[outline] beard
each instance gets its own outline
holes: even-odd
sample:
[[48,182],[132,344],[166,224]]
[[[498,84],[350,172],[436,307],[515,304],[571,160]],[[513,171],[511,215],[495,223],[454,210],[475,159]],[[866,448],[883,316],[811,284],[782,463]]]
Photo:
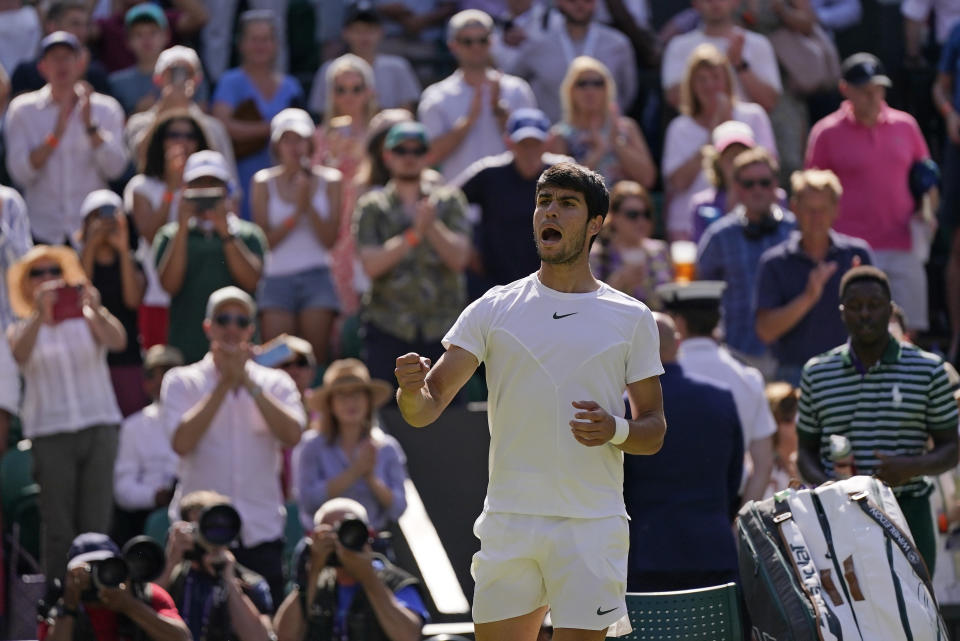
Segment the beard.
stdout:
[[573,263],[580,259],[586,250],[587,244],[587,226],[585,223],[578,234],[568,237],[563,237],[569,241],[565,249],[559,253],[551,255],[544,252],[537,235],[535,232],[535,242],[539,258],[543,263],[557,265],[564,265]]

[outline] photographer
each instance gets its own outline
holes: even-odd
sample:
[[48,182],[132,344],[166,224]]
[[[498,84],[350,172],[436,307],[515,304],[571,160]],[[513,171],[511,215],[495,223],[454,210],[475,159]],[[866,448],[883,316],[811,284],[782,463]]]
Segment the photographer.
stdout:
[[417,641],[428,614],[414,577],[393,565],[384,557],[371,551],[366,510],[356,500],[336,498],[328,501],[315,513],[315,529],[301,545],[301,561],[297,561],[297,585],[279,608],[275,621],[278,641],[327,641],[335,638],[353,641]]
[[[107,570],[106,562],[122,557],[114,542],[104,534],[86,533],[76,537],[71,544],[65,584],[62,597],[50,612],[51,618],[39,625],[38,636],[39,641],[117,641],[131,639],[140,640],[147,638],[153,641],[190,641],[190,632],[180,617],[169,594],[156,584],[146,583],[137,587],[126,573],[126,564],[120,564],[122,571],[118,575],[115,561]],[[121,579],[115,583],[104,575],[112,575],[111,579]],[[162,554],[158,547],[157,554]]]
[[185,186],[176,221],[161,227],[155,236],[153,247],[160,284],[170,296],[168,344],[181,350],[188,364],[202,359],[210,345],[202,328],[206,301],[213,291],[229,285],[235,285],[248,292],[255,291],[259,280],[267,245],[263,232],[255,225],[237,218],[234,213],[234,200],[231,196],[232,176],[224,158],[219,152],[204,150],[191,154],[184,165],[182,180]]
[[181,520],[172,524],[168,538],[166,567],[158,583],[168,587],[175,603],[182,612],[195,641],[204,641],[234,639],[238,641],[267,641],[271,635],[270,616],[273,610],[269,585],[263,577],[237,563],[227,545],[239,536],[240,520],[236,512],[224,507],[230,504],[227,497],[213,491],[196,491],[185,496],[181,502]]

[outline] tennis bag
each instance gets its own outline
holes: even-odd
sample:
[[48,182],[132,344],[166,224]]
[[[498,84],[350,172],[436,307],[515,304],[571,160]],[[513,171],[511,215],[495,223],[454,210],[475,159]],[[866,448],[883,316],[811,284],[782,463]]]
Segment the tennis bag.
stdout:
[[901,510],[891,489],[872,477],[858,476],[841,481],[828,482],[813,490],[783,490],[769,500],[749,502],[740,509],[738,521],[739,557],[742,591],[752,622],[752,638],[759,641],[947,641],[949,637],[937,606],[929,574],[913,542]]

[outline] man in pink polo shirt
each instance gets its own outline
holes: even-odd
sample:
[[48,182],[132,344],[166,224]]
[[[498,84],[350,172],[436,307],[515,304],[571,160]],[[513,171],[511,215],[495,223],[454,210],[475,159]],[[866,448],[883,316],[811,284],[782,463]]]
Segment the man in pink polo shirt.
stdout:
[[846,99],[838,110],[816,123],[810,132],[805,161],[806,168],[830,169],[839,177],[843,187],[839,214],[834,225],[836,231],[866,240],[874,251],[877,265],[887,274],[894,299],[905,311],[909,330],[924,330],[928,329],[927,284],[923,262],[912,250],[910,218],[919,215],[908,185],[909,171],[915,162],[929,158],[929,151],[916,121],[908,113],[891,108],[885,101],[886,89],[892,85],[879,60],[868,53],[856,53],[843,62],[839,90]]

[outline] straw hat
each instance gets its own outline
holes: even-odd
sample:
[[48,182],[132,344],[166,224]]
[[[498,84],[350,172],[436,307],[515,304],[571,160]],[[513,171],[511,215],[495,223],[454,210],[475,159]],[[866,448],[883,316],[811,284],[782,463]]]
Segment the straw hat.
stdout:
[[30,267],[36,262],[43,260],[48,260],[58,263],[63,272],[62,279],[70,286],[85,284],[88,280],[77,255],[73,249],[63,246],[36,245],[32,248],[7,270],[7,285],[10,304],[14,314],[21,318],[26,318],[31,314],[34,306],[34,301],[25,299],[23,290],[26,281],[29,277]]
[[326,411],[328,407],[328,399],[331,393],[335,392],[359,389],[369,390],[374,408],[382,406],[392,398],[394,391],[393,386],[386,381],[378,379],[371,379],[368,369],[362,361],[354,358],[348,358],[335,361],[329,365],[323,376],[323,385],[313,390],[309,402],[311,409],[318,411]]

